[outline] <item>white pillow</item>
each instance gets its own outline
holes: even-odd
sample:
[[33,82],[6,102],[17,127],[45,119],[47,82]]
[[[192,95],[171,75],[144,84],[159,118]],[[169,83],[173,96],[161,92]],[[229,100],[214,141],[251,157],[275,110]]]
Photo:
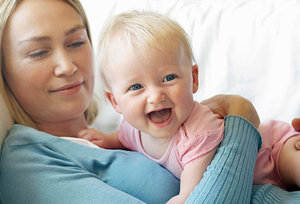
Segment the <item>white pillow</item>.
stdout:
[[10,115],[5,103],[4,102],[2,97],[0,94],[0,150],[1,152],[2,143],[5,138],[10,127],[12,126],[13,122],[11,115]]
[[[105,20],[118,13],[134,9],[147,10],[152,10],[167,14],[181,25],[190,36],[196,59],[199,66],[199,74],[200,86],[199,90],[195,95],[195,99],[199,101],[220,93],[229,94],[238,94],[250,99],[255,106],[262,121],[274,119],[290,122],[293,117],[300,117],[300,31],[299,27],[300,17],[300,1],[294,0],[290,1],[284,0],[231,0],[227,1],[217,0],[172,0],[168,1],[150,0],[132,0],[128,1],[120,0],[103,1],[86,0],[82,1],[91,24],[92,34],[96,53],[98,37]],[[103,102],[100,106],[100,114],[94,125],[104,130],[111,130],[112,124],[117,127],[120,120],[115,118],[120,116]]]

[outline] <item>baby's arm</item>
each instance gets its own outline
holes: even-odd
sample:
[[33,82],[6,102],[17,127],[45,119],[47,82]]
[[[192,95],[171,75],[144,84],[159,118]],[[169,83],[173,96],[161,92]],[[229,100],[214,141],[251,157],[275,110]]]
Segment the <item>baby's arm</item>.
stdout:
[[168,201],[168,204],[174,203],[178,204],[179,203],[183,203],[186,201],[190,194],[199,183],[202,178],[204,173],[214,157],[216,153],[217,149],[218,148],[216,148],[211,151],[202,157],[190,164],[185,167],[181,175],[180,182],[180,192],[179,194]]
[[109,149],[126,149],[119,140],[118,137],[118,132],[106,133],[103,132],[94,128],[88,128],[90,129],[86,129],[79,131],[78,136],[80,138],[82,138],[90,141],[96,145],[102,148]]

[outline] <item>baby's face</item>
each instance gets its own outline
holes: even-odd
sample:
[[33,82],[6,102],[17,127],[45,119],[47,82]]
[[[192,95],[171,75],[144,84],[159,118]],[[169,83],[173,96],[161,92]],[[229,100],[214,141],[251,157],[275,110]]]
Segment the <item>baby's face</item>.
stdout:
[[108,98],[113,105],[116,111],[123,114],[127,121],[136,128],[153,136],[161,138],[167,138],[174,134],[177,130],[187,118],[193,107],[193,93],[197,92],[198,84],[198,66],[192,66],[182,50],[177,54],[166,54],[153,49],[148,50],[144,55],[137,53],[129,53],[124,47],[119,45],[114,51],[115,56],[117,56],[108,68],[109,72],[106,76],[107,80],[110,85],[111,91],[107,93]]

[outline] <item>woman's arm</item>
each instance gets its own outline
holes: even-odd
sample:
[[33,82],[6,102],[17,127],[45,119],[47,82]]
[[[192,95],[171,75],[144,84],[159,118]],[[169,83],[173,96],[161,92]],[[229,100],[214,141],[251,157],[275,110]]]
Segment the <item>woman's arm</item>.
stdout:
[[63,203],[90,203],[165,203],[172,197],[178,194],[179,190],[179,181],[169,172],[153,161],[136,152],[120,150],[108,150],[88,147],[46,134],[24,126],[16,125],[10,130],[9,136],[6,139],[2,151],[0,161],[0,203],[28,203],[32,204],[39,203]]
[[[204,175],[204,177],[192,193],[186,203],[253,203],[257,204],[268,203],[300,203],[300,191],[293,192],[289,192],[271,184],[259,185],[252,185],[252,180],[257,151],[261,141],[260,137],[257,131],[245,120],[236,116],[230,116],[225,118],[225,134],[224,141],[222,142],[214,159]],[[203,104],[207,104],[214,112],[224,117],[228,114],[232,114],[239,115],[246,118],[258,127],[259,123],[259,119],[253,105],[247,100],[239,96],[231,95],[218,95],[203,102]],[[300,130],[300,117],[293,120],[292,125],[296,130]],[[229,107],[233,104],[237,104],[235,106]],[[245,109],[242,105],[246,105]]]
[[295,191],[291,192],[284,190],[279,187],[275,186],[271,184],[265,184],[263,185],[253,185],[252,193],[251,198],[251,204],[260,204],[279,203],[283,203],[296,204],[300,203],[300,191]]
[[223,203],[249,203],[251,198],[253,175],[256,157],[259,148],[261,144],[261,138],[255,127],[246,120],[238,116],[227,116],[225,119],[225,134],[224,139],[219,148],[212,162],[205,173],[200,183],[196,187],[189,197],[186,203]]
[[[251,198],[253,175],[257,153],[261,145],[261,139],[260,135],[255,127],[258,127],[260,121],[256,111],[251,102],[244,98],[236,95],[217,95],[201,103],[210,107],[213,112],[219,114],[221,118],[225,117],[225,126],[224,139],[220,145],[214,158],[210,165],[207,169],[201,181],[190,195],[186,203],[249,203]],[[248,121],[241,117],[246,117],[249,121]]]

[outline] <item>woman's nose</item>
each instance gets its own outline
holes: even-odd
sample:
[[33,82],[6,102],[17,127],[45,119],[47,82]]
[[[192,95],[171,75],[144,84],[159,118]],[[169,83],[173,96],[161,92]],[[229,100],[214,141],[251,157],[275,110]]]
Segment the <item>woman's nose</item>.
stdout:
[[56,62],[54,63],[56,64],[55,71],[54,71],[56,76],[70,76],[74,74],[77,70],[78,69],[76,65],[73,62],[73,60],[71,56],[65,51],[59,51],[56,56],[55,58]]

